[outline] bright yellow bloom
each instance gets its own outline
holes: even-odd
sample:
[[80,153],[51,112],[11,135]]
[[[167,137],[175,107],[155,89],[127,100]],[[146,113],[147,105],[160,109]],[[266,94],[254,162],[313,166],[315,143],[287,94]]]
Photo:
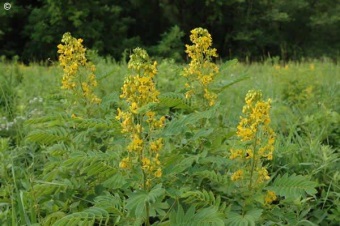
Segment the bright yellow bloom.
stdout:
[[131,112],[124,112],[119,108],[117,109],[118,113],[116,117],[116,119],[121,121],[122,129],[122,133],[133,132],[134,132],[134,126],[132,114]]
[[246,152],[246,159],[252,159],[254,157],[254,153],[252,149],[247,149]]
[[151,162],[149,158],[144,157],[142,160],[142,168],[146,171],[148,171],[149,170],[151,166]]
[[160,169],[159,167],[155,173],[155,177],[159,178],[160,177],[162,176],[162,172],[161,168]]
[[[95,66],[90,62],[88,62],[85,55],[86,51],[82,44],[83,40],[72,37],[70,33],[65,33],[62,38],[61,42],[65,44],[58,44],[59,62],[62,67],[63,67],[64,73],[62,80],[62,89],[71,90],[74,94],[82,96],[91,103],[100,103],[101,99],[96,96],[93,92],[93,88],[97,86],[96,78],[94,74],[95,70]],[[82,75],[82,73],[88,74],[86,76]]]
[[264,167],[261,168],[257,170],[258,175],[257,179],[257,183],[263,183],[265,181],[270,179],[270,177],[269,177],[267,169]]
[[161,128],[164,127],[166,119],[165,115],[164,117],[163,115],[159,120],[155,122],[154,126],[157,128]]
[[246,117],[241,117],[241,120],[237,128],[237,134],[241,141],[254,141],[256,137],[257,140],[260,132],[268,137],[268,144],[264,147],[259,147],[259,151],[260,157],[270,157],[267,159],[272,159],[272,153],[274,149],[273,147],[275,140],[275,134],[273,130],[269,127],[270,119],[269,113],[270,109],[270,99],[266,102],[262,100],[262,92],[250,90],[247,94],[245,100],[246,104],[243,108],[242,112],[244,113]]
[[240,157],[242,158],[243,152],[243,151],[239,149],[237,150],[232,149],[230,150],[231,154],[229,158],[232,160],[237,158]]
[[133,137],[132,141],[128,146],[128,151],[133,152],[141,152],[143,149],[143,141],[139,136],[138,134],[134,134]]
[[212,82],[219,70],[216,64],[211,61],[213,57],[217,57],[216,48],[211,48],[212,42],[211,36],[207,30],[202,28],[196,28],[191,31],[190,39],[194,45],[186,45],[186,52],[191,60],[189,67],[184,69],[183,76],[188,77],[188,82],[184,85],[188,90],[185,95],[187,99],[188,98],[192,97],[194,94],[203,96],[203,98],[207,101],[209,106],[214,105],[217,95],[208,89],[208,85]]
[[240,117],[240,121],[237,127],[237,135],[242,144],[242,148],[237,150],[230,149],[230,159],[238,159],[237,163],[240,164],[237,171],[232,175],[232,180],[242,179],[242,172],[244,171],[249,172],[244,180],[245,181],[249,181],[248,187],[249,189],[256,188],[260,188],[264,182],[270,179],[269,173],[265,167],[263,167],[263,160],[273,160],[273,155],[275,139],[275,134],[273,130],[270,126],[270,118],[269,113],[271,100],[264,101],[262,97],[262,92],[252,90],[247,93],[245,100],[245,104],[242,110],[244,115]]
[[161,138],[158,139],[150,143],[150,150],[156,152],[157,152],[162,149],[163,145],[163,139]]
[[270,191],[268,190],[265,197],[265,202],[266,204],[270,204],[277,199],[277,197],[275,193],[276,192]]
[[158,118],[155,111],[146,111],[139,110],[149,104],[159,102],[158,96],[159,92],[156,88],[154,78],[157,72],[157,63],[151,61],[146,51],[140,48],[135,48],[128,64],[128,68],[133,72],[125,79],[120,97],[125,100],[128,106],[125,112],[117,108],[117,119],[120,120],[122,127],[122,132],[127,133],[131,138],[130,142],[127,147],[130,157],[140,163],[140,166],[143,172],[144,189],[148,189],[151,185],[152,180],[162,176],[162,172],[160,166],[159,154],[158,154],[163,147],[163,139],[161,138],[155,139],[156,136],[159,129],[164,127],[165,121],[165,117]]
[[233,181],[241,180],[243,178],[243,174],[244,174],[243,170],[238,170],[232,174],[231,179]]
[[130,159],[131,158],[127,157],[123,159],[122,159],[119,165],[120,168],[125,169],[130,168]]

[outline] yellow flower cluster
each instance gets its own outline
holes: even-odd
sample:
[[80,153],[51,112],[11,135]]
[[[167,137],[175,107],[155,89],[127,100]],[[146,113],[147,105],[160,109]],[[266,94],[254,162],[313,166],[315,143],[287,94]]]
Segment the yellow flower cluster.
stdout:
[[[245,116],[240,118],[239,124],[237,128],[237,135],[243,144],[243,148],[235,149],[230,149],[230,159],[237,161],[242,165],[244,172],[247,172],[247,176],[249,176],[249,187],[251,188],[254,182],[257,186],[270,179],[267,169],[262,166],[263,162],[263,159],[272,160],[273,156],[275,138],[275,134],[270,125],[270,117],[269,113],[270,107],[270,99],[266,101],[263,100],[261,91],[250,90],[247,94],[245,100],[245,105],[242,111]],[[240,170],[239,170],[232,174],[231,179],[234,181],[244,179],[240,175]]]
[[154,81],[154,77],[157,72],[157,63],[151,61],[146,51],[140,48],[134,49],[129,61],[128,66],[134,73],[126,78],[123,84],[121,98],[126,100],[128,104],[128,107],[126,111],[118,110],[117,119],[121,121],[122,129],[122,133],[126,133],[130,136],[131,141],[127,147],[129,157],[124,158],[120,163],[120,167],[124,169],[130,168],[132,166],[131,162],[134,158],[139,162],[144,173],[147,187],[150,185],[152,178],[156,178],[161,177],[162,173],[159,158],[159,153],[163,146],[163,139],[154,136],[159,129],[163,128],[166,120],[164,116],[159,118],[156,117],[156,112],[152,111],[142,112],[139,110],[144,106],[150,103],[159,102],[158,98],[159,92],[156,88]]
[[231,179],[233,181],[237,181],[238,180],[243,179],[244,171],[242,170],[238,170],[232,174]]
[[[243,108],[242,112],[247,117],[240,117],[240,122],[237,128],[237,134],[241,141],[251,141],[255,142],[254,146],[256,146],[258,150],[257,157],[265,157],[269,160],[272,160],[272,155],[274,150],[275,134],[270,125],[270,117],[269,113],[271,100],[263,101],[262,96],[262,92],[252,90],[247,93],[245,100],[246,104]],[[259,146],[263,143],[266,138],[266,144],[263,146]]]
[[277,197],[275,193],[276,192],[270,191],[268,190],[264,199],[266,204],[270,204],[277,199]]
[[183,75],[188,78],[188,82],[185,85],[188,90],[186,94],[186,98],[190,98],[194,95],[202,95],[203,98],[208,101],[209,106],[214,105],[217,97],[217,95],[213,92],[208,89],[208,85],[212,82],[214,78],[219,71],[218,67],[215,63],[211,62],[213,57],[217,57],[216,48],[211,48],[212,42],[211,36],[207,30],[202,28],[196,28],[191,31],[190,39],[193,45],[186,45],[186,52],[191,60],[189,67],[185,68]]
[[[96,96],[93,92],[93,88],[97,86],[96,77],[94,73],[96,69],[94,65],[90,62],[88,62],[85,55],[86,51],[82,44],[83,40],[72,37],[70,33],[66,32],[63,36],[61,42],[65,44],[59,44],[58,46],[59,60],[60,64],[63,68],[64,74],[62,80],[62,89],[71,90],[74,94],[83,96],[88,102],[93,103],[100,103],[101,99]],[[86,77],[82,76],[82,73],[86,74]]]
[[127,100],[130,104],[131,112],[133,113],[137,113],[137,109],[148,103],[153,102],[158,102],[158,98],[159,92],[156,88],[153,79],[157,72],[156,65],[157,67],[157,62],[151,63],[148,55],[145,50],[140,48],[136,48],[128,64],[128,68],[134,70],[136,73],[136,75],[131,75],[126,79],[122,88],[122,93],[120,97]]

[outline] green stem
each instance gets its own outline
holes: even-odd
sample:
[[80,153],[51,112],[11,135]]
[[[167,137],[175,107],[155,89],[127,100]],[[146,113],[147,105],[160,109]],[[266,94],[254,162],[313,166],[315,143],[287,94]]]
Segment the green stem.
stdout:
[[256,163],[256,153],[257,155],[256,150],[257,136],[257,132],[256,130],[255,138],[253,146],[253,155],[251,168],[250,181],[249,186],[249,190],[253,189],[252,188],[252,184],[254,172],[255,167]]
[[149,215],[149,203],[146,203],[146,223],[145,221],[146,226],[150,226]]
[[[150,203],[146,202],[145,205],[146,210],[145,223],[146,226],[150,226],[149,215],[150,215],[149,204]],[[143,186],[145,191],[148,192],[149,188],[148,190],[147,183],[147,176],[143,169],[142,168],[143,174]]]

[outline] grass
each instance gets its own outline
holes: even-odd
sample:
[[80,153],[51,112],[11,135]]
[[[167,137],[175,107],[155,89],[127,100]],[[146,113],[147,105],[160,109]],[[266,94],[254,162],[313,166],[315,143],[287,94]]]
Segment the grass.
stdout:
[[[242,110],[246,93],[251,89],[261,89],[265,98],[272,98],[271,120],[277,136],[273,161],[268,164],[271,177],[270,185],[284,174],[304,176],[304,180],[316,183],[317,193],[307,191],[294,198],[282,195],[270,208],[257,204],[259,212],[243,209],[243,216],[251,215],[253,220],[247,221],[265,225],[337,225],[340,221],[339,196],[340,192],[339,155],[340,127],[340,67],[328,61],[290,62],[284,65],[270,60],[264,63],[243,64],[236,61],[220,62],[220,72],[214,83],[221,85],[241,80],[221,91],[218,98],[220,102],[215,113],[206,118],[205,124],[214,130],[198,126],[204,118],[194,122],[183,121],[182,128],[170,127],[190,114],[183,110],[163,109],[162,112],[173,116],[168,128],[163,159],[164,165],[164,177],[149,194],[140,193],[136,187],[139,179],[138,172],[128,175],[117,166],[125,151],[126,138],[120,135],[110,123],[114,120],[117,107],[124,106],[119,97],[124,78],[130,73],[126,64],[96,57],[91,60],[96,64],[98,84],[97,94],[103,99],[103,104],[96,109],[96,117],[88,120],[70,120],[75,103],[69,101],[60,88],[62,71],[56,63],[49,66],[36,64],[26,66],[16,62],[0,62],[0,187],[0,225],[66,225],[72,220],[78,219],[76,225],[138,225],[144,215],[143,205],[138,206],[138,200],[146,200],[151,209],[150,220],[155,225],[173,225],[180,222],[180,218],[205,219],[209,216],[215,216],[210,222],[214,225],[231,222],[232,217],[243,208],[237,204],[249,201],[245,193],[235,193],[240,197],[233,197],[235,188],[229,178],[233,163],[228,158],[230,148],[235,142],[235,132]],[[181,74],[184,67],[170,60],[159,62],[156,80],[157,86],[161,93],[173,92],[184,93],[185,78]],[[224,201],[226,208],[220,207]],[[213,210],[209,206],[219,208]]]

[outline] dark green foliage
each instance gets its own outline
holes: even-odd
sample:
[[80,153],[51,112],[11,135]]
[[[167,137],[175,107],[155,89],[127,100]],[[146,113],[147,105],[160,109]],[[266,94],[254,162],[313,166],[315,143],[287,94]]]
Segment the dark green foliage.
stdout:
[[177,62],[182,61],[183,57],[184,49],[184,44],[182,41],[183,35],[184,37],[184,32],[182,31],[181,30],[179,26],[175,25],[175,26],[171,27],[169,31],[161,35],[161,41],[155,46],[151,47],[149,52],[153,55],[154,55],[165,58],[173,59],[177,61]]
[[219,213],[215,207],[211,207],[203,208],[198,211],[196,211],[194,206],[192,206],[186,211],[184,211],[182,206],[180,204],[177,211],[173,211],[170,215],[168,224],[161,224],[164,225],[174,225],[203,226],[221,226],[225,225],[223,221],[223,216]]
[[266,188],[273,191],[278,195],[290,199],[294,199],[305,195],[306,192],[309,195],[315,195],[317,192],[315,188],[317,184],[304,177],[300,175],[293,175],[289,176],[286,174],[281,177],[277,177],[272,184]]
[[[289,65],[293,72],[285,69],[286,74],[275,78],[273,65],[254,64],[245,66],[234,61],[221,64],[221,71],[212,87],[219,93],[219,100],[215,106],[204,110],[194,102],[186,100],[180,87],[184,85],[179,76],[182,66],[163,62],[159,62],[159,73],[155,79],[171,86],[162,86],[159,102],[146,105],[138,111],[145,112],[152,110],[158,112],[158,117],[166,114],[171,116],[171,120],[166,120],[164,130],[158,134],[164,139],[164,146],[160,154],[162,177],[154,178],[149,189],[141,189],[142,173],[138,168],[129,171],[119,167],[120,161],[128,155],[126,148],[130,138],[121,133],[120,123],[116,120],[117,108],[124,104],[119,100],[120,74],[127,74],[126,65],[112,64],[98,58],[101,90],[103,103],[89,107],[91,114],[87,115],[85,108],[77,107],[77,102],[68,100],[60,89],[60,77],[50,75],[63,73],[52,66],[44,69],[44,73],[28,70],[39,66],[18,67],[15,76],[25,72],[21,82],[19,75],[9,87],[13,91],[4,94],[14,96],[9,104],[16,116],[27,115],[14,134],[6,132],[0,134],[0,225],[8,226],[13,225],[93,225],[142,226],[148,215],[150,224],[156,226],[193,225],[339,225],[339,162],[337,126],[339,122],[337,85],[333,78],[338,75],[338,66],[327,63],[315,63],[315,71],[310,70],[309,63],[297,66]],[[273,127],[277,134],[273,161],[265,162],[271,179],[256,191],[244,188],[231,180],[231,175],[239,162],[229,159],[230,149],[235,146],[236,126],[242,111],[243,97],[247,90],[254,87],[262,87],[265,95],[273,99],[271,112]],[[264,203],[264,196],[268,190],[275,191],[278,198],[271,204]],[[315,87],[309,96],[304,96],[300,102],[300,91],[311,86]],[[38,105],[29,99],[37,93],[45,99]],[[4,81],[9,78],[5,67],[0,77]],[[298,77],[302,80],[295,86],[288,82]],[[9,113],[8,108],[1,108],[1,116]],[[311,74],[319,69],[323,76]],[[42,114],[31,113],[36,107]],[[246,70],[250,71],[247,77],[242,76]],[[312,79],[304,79],[304,73]]]
[[56,46],[64,32],[71,32],[74,36],[83,38],[87,47],[98,50],[99,54],[103,56],[109,55],[119,60],[123,53],[141,45],[148,47],[151,53],[160,57],[169,57],[179,61],[183,61],[184,51],[184,43],[189,43],[189,32],[196,27],[204,27],[210,31],[219,54],[222,58],[233,58],[237,57],[243,60],[262,60],[271,56],[280,56],[282,60],[297,59],[304,57],[318,58],[324,56],[331,57],[336,60],[339,56],[340,18],[340,11],[339,4],[331,0],[321,1],[299,0],[280,1],[194,0],[122,0],[116,1],[110,0],[85,2],[81,1],[56,0],[26,1],[17,0],[11,1],[12,9],[0,11],[0,54],[10,58],[18,54],[24,62],[45,61],[49,58],[56,59]]

